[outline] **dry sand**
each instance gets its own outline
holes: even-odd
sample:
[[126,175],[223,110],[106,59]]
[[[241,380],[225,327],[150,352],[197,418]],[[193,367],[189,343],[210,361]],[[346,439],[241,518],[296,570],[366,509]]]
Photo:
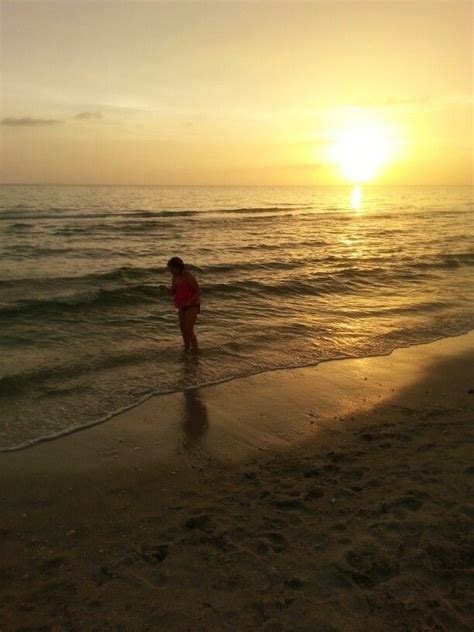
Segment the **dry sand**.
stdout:
[[156,397],[102,425],[20,451],[0,455],[1,506],[0,630],[82,630],[298,630],[317,631],[334,630],[473,630],[473,482],[472,435],[474,333],[464,336],[397,351],[387,357],[329,362],[310,368],[274,372],[188,392]]

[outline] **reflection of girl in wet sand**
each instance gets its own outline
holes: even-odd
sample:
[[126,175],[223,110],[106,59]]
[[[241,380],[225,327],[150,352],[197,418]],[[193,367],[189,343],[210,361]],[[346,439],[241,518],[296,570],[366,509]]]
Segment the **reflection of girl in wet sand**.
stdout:
[[198,389],[188,389],[183,392],[185,403],[183,413],[183,427],[186,435],[189,440],[196,442],[204,436],[208,429],[209,424],[206,403],[200,398]]
[[172,257],[168,262],[167,266],[168,270],[172,276],[172,282],[171,287],[160,285],[160,289],[174,296],[175,305],[178,311],[179,324],[186,350],[190,349],[194,352],[198,352],[198,344],[197,339],[194,333],[194,327],[198,313],[200,312],[200,287],[198,281],[190,271],[186,269],[185,265],[181,258],[177,257]]

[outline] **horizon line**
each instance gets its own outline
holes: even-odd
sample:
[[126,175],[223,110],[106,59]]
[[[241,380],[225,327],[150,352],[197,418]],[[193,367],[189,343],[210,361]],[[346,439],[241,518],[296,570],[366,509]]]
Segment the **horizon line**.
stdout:
[[405,184],[386,184],[364,183],[359,184],[355,183],[339,184],[208,184],[204,183],[198,184],[170,184],[158,183],[154,184],[118,183],[70,183],[48,182],[44,183],[38,182],[0,182],[0,186],[68,186],[91,187],[95,186],[100,187],[185,187],[194,188],[203,187],[228,188],[232,187],[237,188],[260,188],[265,187],[272,188],[284,188],[288,187],[309,188],[351,188],[357,186],[366,188],[381,187],[470,187],[474,186],[474,181],[463,183],[449,183],[433,184],[429,183]]

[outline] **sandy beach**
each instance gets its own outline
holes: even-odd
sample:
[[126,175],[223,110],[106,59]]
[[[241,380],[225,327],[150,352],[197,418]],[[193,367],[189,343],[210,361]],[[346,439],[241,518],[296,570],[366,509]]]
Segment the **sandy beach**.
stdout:
[[343,1],[123,0],[0,0],[2,113],[0,123],[0,632],[474,632],[474,358],[473,3],[466,0]]
[[344,630],[473,630],[473,491],[472,428],[474,393],[474,338],[472,334],[399,350],[386,357],[329,361],[314,367],[272,372],[186,392],[155,397],[101,425],[19,451],[0,454],[1,494],[1,566],[0,631],[19,630],[71,631],[82,630],[282,630],[315,631]]

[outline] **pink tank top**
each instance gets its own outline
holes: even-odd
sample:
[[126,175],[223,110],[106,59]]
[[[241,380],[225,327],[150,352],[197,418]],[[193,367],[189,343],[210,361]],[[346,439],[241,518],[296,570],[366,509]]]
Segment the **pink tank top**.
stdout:
[[176,289],[174,303],[175,301],[175,307],[178,309],[182,308],[191,298],[195,293],[193,289],[189,285],[186,280],[182,280],[179,284],[176,285]]

